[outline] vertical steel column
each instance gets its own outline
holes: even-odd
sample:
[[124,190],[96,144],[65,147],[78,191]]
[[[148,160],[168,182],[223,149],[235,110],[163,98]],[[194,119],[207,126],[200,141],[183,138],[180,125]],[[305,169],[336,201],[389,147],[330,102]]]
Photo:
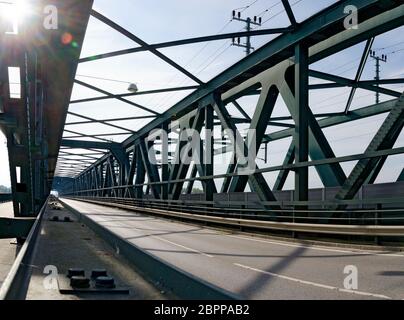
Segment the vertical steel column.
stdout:
[[[308,108],[309,110],[308,81],[309,76],[308,69],[308,48],[305,43],[299,43],[295,48],[295,103],[296,109],[295,138],[295,158],[296,164],[308,161],[309,143]],[[300,201],[308,201],[308,167],[297,168],[295,172],[295,200]]]
[[162,177],[161,196],[162,200],[167,200],[168,198],[168,184],[169,176],[168,155],[169,150],[168,149],[168,122],[164,122],[162,125],[162,133],[161,137],[162,143]]
[[[135,185],[139,185],[144,184],[145,180],[145,170],[143,162],[141,153],[140,146],[137,146],[135,151],[136,153],[136,172]],[[137,199],[142,199],[143,197],[143,187],[137,186],[135,188],[135,194]]]
[[[214,154],[214,139],[213,135],[214,121],[213,108],[210,104],[205,107],[205,145],[204,160],[205,176],[213,176],[214,172],[213,168]],[[205,183],[205,201],[213,201],[213,197],[215,190],[214,180],[213,179],[209,180],[206,180],[202,183]],[[201,158],[203,157],[201,154]]]

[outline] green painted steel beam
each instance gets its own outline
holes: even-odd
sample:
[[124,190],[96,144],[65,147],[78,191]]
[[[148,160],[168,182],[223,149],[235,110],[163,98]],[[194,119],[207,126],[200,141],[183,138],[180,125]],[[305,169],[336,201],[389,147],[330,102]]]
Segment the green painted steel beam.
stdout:
[[404,78],[396,78],[394,79],[390,79],[370,80],[366,80],[355,82],[353,81],[355,80],[350,80],[350,83],[344,81],[344,83],[329,83],[313,84],[309,86],[309,90],[328,89],[344,87],[357,87],[365,85],[372,85],[370,86],[381,85],[400,84],[404,83]]
[[[274,86],[271,87],[263,88],[252,119],[249,129],[250,129],[249,134],[255,133],[255,137],[251,140],[256,144],[253,147],[256,152],[260,149],[263,137],[268,126],[268,123],[271,116],[277,100],[279,93],[278,89]],[[233,178],[230,184],[229,192],[243,192],[246,186],[249,179],[249,175],[245,175]],[[235,170],[244,169],[246,168],[237,164]],[[234,123],[230,128],[231,130],[235,130],[238,132],[237,128]],[[250,152],[250,146],[246,146],[248,147],[245,151],[245,156],[248,156],[247,152]],[[227,121],[231,123],[232,119],[229,114]]]
[[345,109],[344,113],[348,113],[352,103],[355,93],[356,93],[357,85],[361,77],[365,67],[371,49],[375,38],[371,37],[366,43],[357,72],[354,80],[355,84],[351,89],[350,93]]
[[[296,112],[295,127],[295,131],[293,140],[295,144],[295,163],[307,162],[309,157],[309,115],[312,115],[309,112],[309,91],[308,84],[309,80],[308,57],[308,47],[304,42],[298,44],[295,49],[295,77],[294,82],[295,86],[294,90],[295,98],[295,108]],[[307,201],[308,199],[309,188],[308,173],[308,167],[297,168],[295,172],[295,191],[294,196],[296,201]]]
[[194,75],[160,52],[141,39],[122,27],[98,12],[93,9],[91,13],[92,16],[114,29],[125,36],[138,44],[146,49],[150,52],[170,65],[200,85],[205,83],[199,79]]
[[148,112],[152,114],[158,115],[158,113],[146,107],[121,97],[115,95],[107,91],[82,81],[75,79],[74,82],[80,85],[85,87],[103,94],[109,97],[116,99],[120,101],[138,108]]
[[100,149],[111,150],[115,148],[120,147],[120,144],[113,142],[103,142],[93,141],[75,140],[63,139],[61,145],[61,146],[66,147],[80,149]]
[[351,85],[363,89],[381,93],[392,96],[397,98],[401,96],[401,93],[396,91],[376,86],[371,85],[366,83],[355,82],[354,80],[348,79],[343,77],[330,74],[318,71],[312,70],[309,71],[310,76],[324,80],[331,81],[338,83],[342,85],[350,86]]
[[404,169],[403,169],[400,174],[397,180],[398,181],[404,181]]
[[[388,149],[379,151],[362,153],[346,156],[337,157],[329,159],[314,160],[302,163],[286,165],[281,165],[269,167],[258,169],[255,172],[260,174],[270,172],[274,172],[282,170],[289,170],[293,171],[301,167],[312,167],[326,165],[334,163],[339,163],[355,161],[363,159],[377,158],[385,156],[389,156],[398,155],[404,154],[404,147],[400,147],[398,148]],[[200,181],[212,179],[220,179],[224,178],[228,176],[237,176],[239,173],[232,173],[228,174],[226,173],[212,176],[198,177],[192,179],[190,178],[171,181],[173,182],[171,183],[182,182],[182,183],[192,181],[190,180]],[[152,185],[153,183],[142,183],[129,186],[119,186],[115,188],[136,187],[141,187],[147,185]],[[161,185],[161,182],[156,184]]]
[[[280,170],[280,171],[275,182],[274,187],[273,189],[277,191],[282,190],[284,186],[290,170]],[[283,165],[286,166],[292,164],[293,164],[295,157],[295,144],[293,140],[292,141],[290,146],[288,149],[287,153],[283,162]]]
[[[288,33],[280,36],[238,63],[217,76],[202,87],[181,101],[143,128],[136,134],[127,139],[123,144],[125,148],[131,146],[138,139],[145,136],[153,129],[157,127],[162,123],[181,116],[193,110],[197,101],[216,90],[225,91],[235,83],[243,81],[260,71],[273,65],[294,54],[292,49],[295,44],[305,39],[316,48],[310,51],[310,63],[316,61],[362,40],[400,25],[400,20],[404,15],[404,6],[398,7],[400,2],[394,1],[382,8],[378,7],[378,1],[358,1],[341,1],[324,10],[301,24],[293,33]],[[341,29],[334,27],[341,23],[346,16],[343,12],[343,8],[348,4],[356,5],[360,13],[366,12],[372,15],[381,15],[372,18],[368,15],[369,19],[364,22],[366,28],[361,28],[357,31],[349,33]],[[344,34],[343,42],[331,36],[339,32]],[[318,37],[318,32],[321,28],[324,38]]]
[[282,0],[282,3],[286,12],[290,22],[294,28],[298,24],[296,20],[292,9],[290,4],[288,0]]
[[[270,189],[263,175],[255,170],[254,173],[241,175],[233,175],[233,178],[230,182],[229,191],[236,192],[236,191],[240,192],[244,191],[247,180],[252,190],[254,190],[258,195],[261,201],[277,201],[273,193]],[[228,112],[219,96],[213,96],[213,107],[221,122],[224,128],[232,133],[230,138],[234,147],[234,150],[243,150],[246,157],[251,148],[249,148],[241,137]],[[268,87],[268,92],[263,94],[260,105],[256,109],[260,109],[266,106],[272,107],[275,103],[278,92],[274,92]],[[259,117],[253,117],[253,123],[259,132],[262,128]],[[254,142],[260,145],[260,140],[256,139]],[[239,172],[236,165],[234,172]],[[255,112],[257,115],[261,113],[261,110]],[[254,170],[258,167],[254,164]],[[229,176],[225,175],[226,181]],[[258,121],[256,125],[254,121]],[[257,135],[262,133],[258,132]],[[233,183],[233,179],[236,181]]]
[[[150,160],[150,152],[148,152],[151,145],[150,143],[148,147],[144,141],[142,141],[139,146],[139,148],[144,167],[149,181],[153,183],[159,183],[160,179],[158,169],[156,165],[156,160],[153,164]],[[153,193],[154,198],[159,199],[160,199],[161,195],[160,192],[160,186],[156,185],[152,185],[151,190]]]
[[125,140],[123,144],[125,148],[128,147],[141,137],[146,136],[149,132],[158,127],[165,122],[185,114],[193,110],[197,101],[207,95],[231,82],[237,81],[244,74],[264,63],[267,68],[293,55],[293,50],[289,51],[297,42],[317,36],[317,30],[329,30],[330,34],[340,32],[344,33],[343,39],[336,39],[330,38],[322,43],[320,39],[311,41],[318,44],[315,50],[310,50],[310,63],[313,63],[363,40],[401,25],[402,18],[404,17],[404,5],[398,7],[396,0],[386,8],[378,8],[374,10],[380,10],[377,14],[381,13],[383,18],[375,17],[366,21],[366,28],[360,28],[354,32],[348,32],[334,28],[335,24],[342,23],[346,16],[344,9],[347,4],[354,5],[359,9],[359,13],[377,5],[378,1],[374,0],[365,1],[358,0],[354,1],[341,1],[327,8],[300,24],[298,28],[292,33],[288,33],[280,36],[223,72],[217,76],[200,88],[179,102],[143,128],[136,134]]
[[[269,35],[274,34],[278,34],[292,31],[294,28],[289,27],[285,28],[280,28],[266,29],[247,31],[213,35],[172,41],[154,44],[150,44],[149,46],[155,49],[158,49],[191,44],[214,41],[237,38],[240,37]],[[89,62],[112,57],[134,53],[148,51],[146,47],[140,46],[142,47],[138,47],[111,52],[87,57],[83,58],[79,60],[80,63]]]
[[135,131],[129,129],[116,125],[109,123],[103,120],[99,120],[86,116],[82,115],[69,111],[68,114],[77,117],[81,117],[79,118],[85,119],[91,122],[92,123],[100,123],[103,125],[111,127],[117,129],[125,131],[127,131],[127,133],[135,133]]
[[[404,124],[404,93],[402,93],[401,97],[397,100],[395,105],[386,118],[367,148],[365,152],[374,152],[392,148],[400,134]],[[338,200],[348,200],[353,198],[372,172],[376,167],[381,158],[373,158],[369,159],[361,159],[354,167],[343,185],[338,192],[335,197]]]
[[160,89],[150,90],[144,91],[140,91],[133,93],[117,94],[113,94],[105,96],[94,97],[90,98],[80,99],[70,101],[70,104],[84,103],[110,99],[123,98],[137,96],[155,94],[173,92],[185,91],[198,89],[200,87],[198,86],[185,86],[183,87],[179,87]]
[[[326,128],[358,120],[363,119],[385,113],[391,111],[395,104],[397,100],[396,99],[377,104],[350,111],[346,116],[342,114],[337,116],[333,116],[318,120],[318,125],[322,128]],[[289,137],[293,135],[294,130],[288,129],[269,134],[264,137],[263,142],[269,142],[278,140],[283,139]]]
[[[150,123],[144,127],[136,134],[124,141],[124,147],[129,146],[135,141],[141,137],[147,136],[149,132],[158,127],[164,122],[181,116],[193,110],[197,101],[218,89],[224,91],[229,87],[229,83],[244,81],[257,72],[251,73],[252,70],[259,69],[260,64],[265,64],[266,69],[284,60],[289,57],[293,56],[293,47],[299,42],[305,40],[314,43],[318,43],[322,41],[318,37],[318,30],[328,31],[334,34],[338,33],[339,31],[344,32],[339,28],[335,28],[336,24],[343,26],[343,21],[346,17],[344,10],[347,4],[357,6],[359,14],[364,11],[370,8],[378,10],[382,13],[388,10],[390,5],[395,14],[389,14],[395,18],[389,25],[389,30],[401,25],[404,17],[404,5],[398,7],[399,2],[395,1],[386,8],[374,8],[379,5],[377,0],[351,0],[349,1],[340,1],[303,22],[293,32],[284,34],[278,37],[218,75],[203,86],[183,99]],[[336,39],[310,54],[310,64],[352,45],[347,39],[340,40]],[[362,40],[362,37],[367,38],[373,35],[383,32],[386,28],[381,28],[382,20],[375,17],[369,22],[369,28],[362,34],[361,27],[356,33],[350,32],[356,43]],[[347,37],[349,40],[349,33]]]
[[[203,161],[204,175],[210,176],[214,175],[214,139],[213,135],[214,123],[213,119],[214,111],[213,107],[209,104],[204,108],[205,124],[205,149],[203,149],[203,144],[201,144],[201,152],[200,157]],[[211,180],[204,181],[205,201],[213,201],[214,193],[217,193],[215,182],[212,178]]]
[[27,237],[32,227],[36,220],[35,218],[0,218],[0,239],[24,238]]

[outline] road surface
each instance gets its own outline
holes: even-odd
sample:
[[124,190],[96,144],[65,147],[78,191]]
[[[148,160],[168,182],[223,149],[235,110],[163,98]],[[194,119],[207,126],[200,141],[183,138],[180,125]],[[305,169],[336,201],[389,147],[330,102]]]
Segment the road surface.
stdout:
[[[63,199],[67,204],[101,225],[145,251],[188,272],[244,299],[404,299],[404,254],[400,252],[396,253],[362,251],[361,250],[309,245],[269,239],[215,230],[201,226],[169,221],[120,209],[71,200]],[[344,274],[344,269],[348,266],[354,266],[358,272],[358,288],[354,290],[344,288],[344,280],[349,274]]]

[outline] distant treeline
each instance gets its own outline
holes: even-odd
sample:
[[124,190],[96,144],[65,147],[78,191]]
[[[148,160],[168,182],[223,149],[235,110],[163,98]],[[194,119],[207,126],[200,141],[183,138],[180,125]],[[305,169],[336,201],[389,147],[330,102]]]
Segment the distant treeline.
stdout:
[[0,193],[11,193],[11,188],[9,187],[5,187],[7,186],[0,185]]

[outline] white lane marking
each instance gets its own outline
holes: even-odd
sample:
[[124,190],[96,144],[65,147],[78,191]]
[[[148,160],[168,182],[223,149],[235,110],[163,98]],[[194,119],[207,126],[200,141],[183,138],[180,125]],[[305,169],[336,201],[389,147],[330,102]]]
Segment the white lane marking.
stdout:
[[278,274],[258,269],[248,266],[236,263],[234,265],[245,269],[261,273],[278,278],[290,281],[321,288],[331,290],[335,290],[340,292],[354,294],[358,295],[367,296],[383,299],[387,299],[391,300],[392,298],[388,296],[366,292],[361,291],[351,290],[341,288],[323,284],[318,283],[304,280],[296,278]]
[[[284,242],[263,240],[254,238],[250,238],[239,236],[224,234],[218,232],[217,235],[225,235],[228,237],[251,241],[271,244],[284,246],[291,247],[296,247],[305,248],[313,250],[333,252],[344,253],[348,254],[371,255],[375,256],[392,257],[399,257],[404,258],[404,255],[400,254],[383,253],[383,252],[379,253],[375,252],[361,251],[343,250],[328,248],[317,246],[311,246],[299,244],[293,244]],[[195,251],[210,257],[214,257],[213,256],[206,254],[192,248],[191,251]],[[95,211],[102,213],[101,209],[92,209]]]
[[[213,258],[213,256],[200,251],[183,245],[176,243],[158,236],[153,235],[151,234],[147,234],[140,231],[143,235],[147,235],[153,238],[155,238],[159,240],[173,245],[187,250],[193,252],[206,256],[210,258]],[[116,219],[115,223],[119,224],[115,227],[119,228],[119,225],[124,226],[122,223],[118,223],[123,221],[117,221]],[[135,227],[132,228],[135,229],[139,232],[139,229]],[[99,211],[94,209],[94,210],[99,212]]]
[[299,247],[304,248],[321,251],[337,252],[342,253],[346,253],[366,255],[370,255],[388,257],[399,257],[404,258],[404,255],[400,254],[395,254],[379,252],[358,251],[348,250],[343,250],[328,248],[317,246],[311,246],[299,244],[294,244],[283,242],[263,240],[259,239],[243,237],[242,236],[226,235],[229,237],[245,240],[258,242],[278,245],[290,247]]
[[213,256],[200,251],[192,248],[187,247],[182,245],[168,240],[160,237],[159,236],[155,236],[151,235],[151,237],[155,238],[161,241],[169,243],[175,246],[177,246],[190,251],[200,254],[204,256],[206,256],[210,258],[213,258]]

